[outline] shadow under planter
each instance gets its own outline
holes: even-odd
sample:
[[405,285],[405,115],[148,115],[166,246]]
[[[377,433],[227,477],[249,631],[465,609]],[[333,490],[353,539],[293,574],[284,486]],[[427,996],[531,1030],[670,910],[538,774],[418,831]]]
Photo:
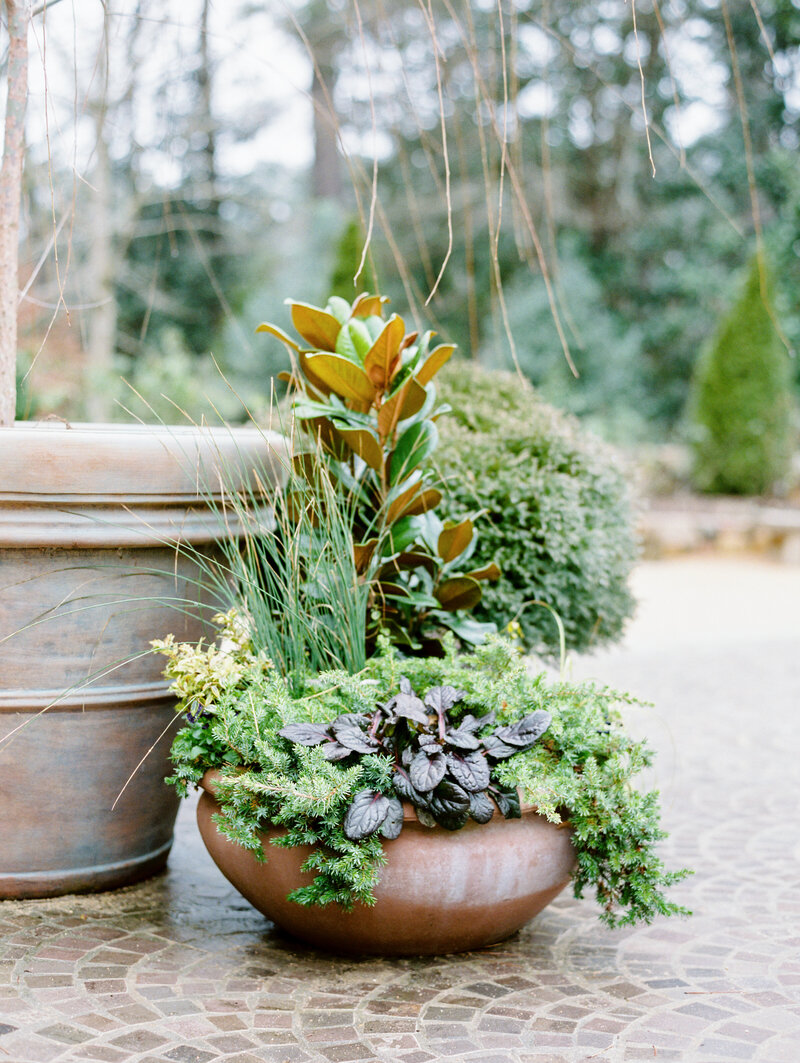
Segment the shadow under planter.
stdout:
[[149,641],[172,630],[180,641],[195,641],[208,634],[207,621],[220,604],[203,599],[197,584],[200,571],[192,550],[211,557],[220,538],[230,533],[214,506],[235,478],[252,484],[255,469],[262,480],[278,478],[284,445],[280,437],[253,429],[160,428],[26,423],[0,430],[0,899],[47,896],[126,885],[163,868],[171,845],[178,800],[162,780],[168,772],[168,753],[177,720],[162,672],[163,658],[149,651]]

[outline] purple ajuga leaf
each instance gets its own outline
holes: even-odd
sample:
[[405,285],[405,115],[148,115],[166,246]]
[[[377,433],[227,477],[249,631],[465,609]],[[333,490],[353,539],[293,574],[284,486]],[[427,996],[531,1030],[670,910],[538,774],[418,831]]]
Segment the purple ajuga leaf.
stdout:
[[294,743],[311,747],[319,744],[330,739],[329,725],[305,723],[288,724],[279,731],[279,735]]
[[422,700],[412,693],[401,692],[390,700],[385,708],[396,716],[408,719],[425,726],[430,722]]
[[481,739],[481,743],[488,756],[495,760],[502,760],[520,752],[519,748],[505,743],[498,738],[496,734],[491,734]]
[[518,750],[530,748],[548,728],[552,719],[551,714],[544,710],[539,710],[515,723],[498,729],[495,733],[495,737],[507,745],[515,746]]
[[380,749],[380,743],[374,738],[365,733],[358,727],[346,725],[338,725],[334,723],[333,729],[336,740],[342,745],[353,751],[364,754],[374,753]]
[[329,761],[333,762],[343,760],[352,754],[353,750],[336,741],[331,741],[323,746],[323,755]]
[[448,753],[447,757],[450,773],[457,783],[465,790],[471,793],[476,793],[484,790],[490,785],[490,770],[485,756],[477,751],[464,755],[457,753]]
[[469,815],[472,819],[481,824],[489,822],[493,816],[495,806],[485,792],[471,793],[469,796],[470,800]]
[[355,841],[361,840],[371,835],[381,827],[390,811],[390,799],[376,791],[364,790],[356,794],[345,816],[343,828],[346,837]]
[[389,798],[389,809],[380,829],[381,834],[388,840],[393,840],[399,836],[403,828],[404,816],[403,807],[401,801],[396,798]]
[[448,729],[445,736],[448,743],[458,749],[465,750],[478,750],[480,743],[477,737],[461,726],[456,729]]
[[442,780],[447,769],[447,760],[441,752],[429,757],[425,751],[420,751],[412,761],[409,770],[409,776],[412,784],[419,792],[426,793],[434,789]]
[[453,708],[453,706],[465,696],[465,692],[457,689],[451,686],[437,686],[429,689],[424,698],[424,704],[440,716],[444,715]]

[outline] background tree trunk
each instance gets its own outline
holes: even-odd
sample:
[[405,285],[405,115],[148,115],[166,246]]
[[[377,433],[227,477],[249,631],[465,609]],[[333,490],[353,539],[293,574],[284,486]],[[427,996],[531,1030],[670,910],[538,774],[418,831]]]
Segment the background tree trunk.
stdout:
[[25,115],[27,95],[27,34],[30,12],[28,0],[5,0],[9,38],[9,49],[7,83],[8,88],[2,166],[0,170],[0,426],[13,424],[15,415],[18,294],[18,249]]

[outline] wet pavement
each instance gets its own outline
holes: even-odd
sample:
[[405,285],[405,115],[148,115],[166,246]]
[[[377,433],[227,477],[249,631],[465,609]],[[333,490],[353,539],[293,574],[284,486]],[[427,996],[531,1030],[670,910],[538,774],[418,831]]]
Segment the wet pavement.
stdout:
[[481,1063],[563,1063],[647,1061],[797,1063],[800,1059],[800,611],[800,568],[750,561],[683,560],[643,564],[635,576],[641,609],[623,647],[575,663],[574,670],[653,700],[656,708],[632,710],[629,723],[660,750],[650,781],[662,790],[665,826],[672,832],[663,853],[673,865],[690,864],[697,873],[671,892],[695,911],[691,920],[661,920],[651,926],[610,932],[596,920],[593,902],[563,895],[509,942],[476,953],[432,959],[354,960],[317,953],[281,935],[230,888],[205,853],[194,826],[191,803],[182,810],[169,870],[158,879],[111,894],[0,904],[0,1063],[99,1061],[134,1063],[324,1063],[471,1060]]

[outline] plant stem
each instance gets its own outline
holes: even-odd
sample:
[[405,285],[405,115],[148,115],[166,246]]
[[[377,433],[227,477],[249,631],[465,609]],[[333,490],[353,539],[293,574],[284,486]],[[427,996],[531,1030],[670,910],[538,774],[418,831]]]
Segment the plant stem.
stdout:
[[0,425],[13,425],[16,405],[16,373],[19,251],[18,245],[28,68],[27,34],[30,17],[29,0],[5,0],[9,38],[7,94],[2,165],[0,169]]

